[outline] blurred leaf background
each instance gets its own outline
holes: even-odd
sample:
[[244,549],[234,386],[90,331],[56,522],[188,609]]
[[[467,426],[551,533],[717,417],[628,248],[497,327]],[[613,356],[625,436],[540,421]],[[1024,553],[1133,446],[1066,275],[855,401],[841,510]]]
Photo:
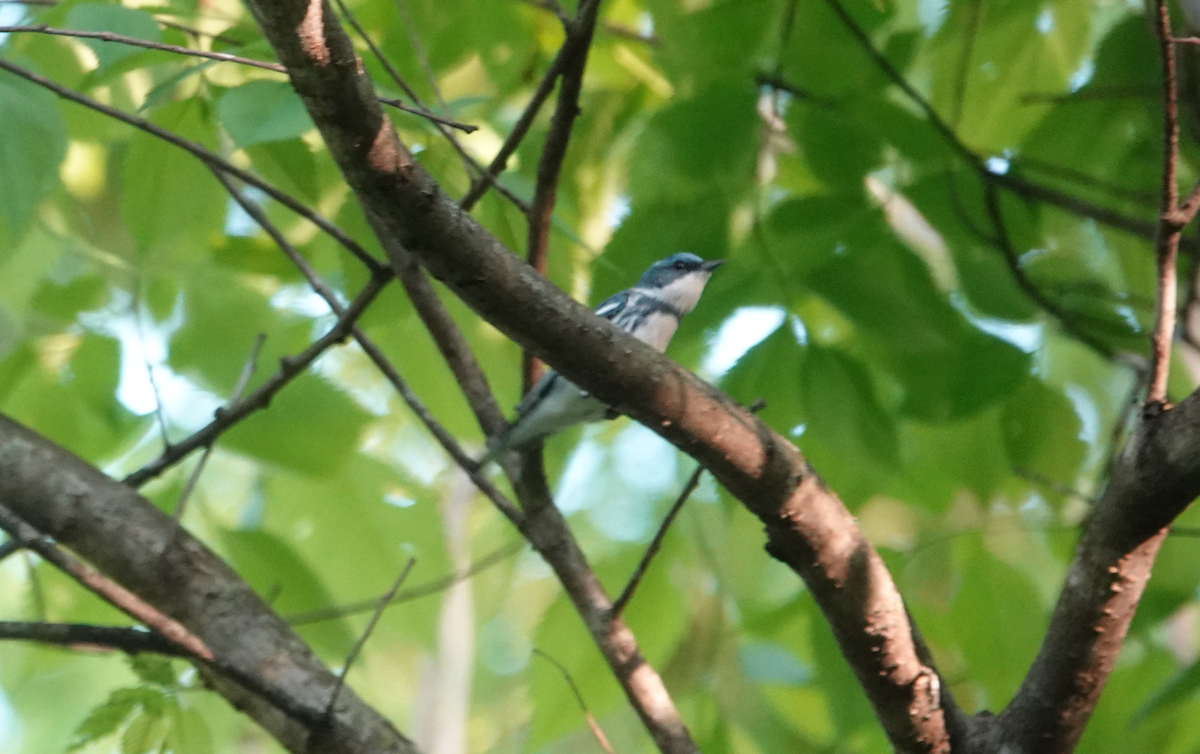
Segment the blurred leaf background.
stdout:
[[[1153,312],[1153,252],[1147,240],[1013,186],[1034,184],[1145,222],[1154,217],[1161,146],[1156,51],[1141,4],[1116,0],[880,0],[845,5],[854,24],[931,105],[987,172],[946,139],[873,59],[827,0],[605,0],[555,212],[548,274],[569,293],[593,303],[632,282],[651,261],[680,250],[729,259],[673,342],[669,353],[745,403],[766,398],[763,419],[794,439],[880,548],[960,704],[970,712],[1003,707],[1034,656],[1077,532],[1125,425]],[[198,161],[173,146],[0,73],[0,410],[119,477],[204,424],[231,393],[260,333],[266,336],[251,389],[333,322],[327,306]],[[376,597],[415,556],[409,587],[423,585],[512,546],[519,536],[481,499],[472,498],[443,455],[355,345],[343,345],[219,442],[182,519],[287,616]],[[759,523],[708,479],[687,505],[626,614],[648,660],[660,670],[704,752],[889,751],[869,707],[802,583],[764,554]],[[446,729],[433,723],[446,699],[466,700],[465,752],[598,752],[563,675],[534,648],[565,666],[618,752],[653,748],[550,572],[528,549],[494,559],[468,583],[389,608],[348,682],[427,749]],[[98,42],[11,33],[0,41],[0,56],[226,155],[333,219],[378,257],[382,254],[297,99],[278,73]],[[0,751],[277,751],[277,745],[199,684],[184,664],[132,665],[118,656],[0,643]],[[479,161],[491,160],[563,40],[558,20],[539,3],[507,0],[349,0],[350,8],[390,62],[437,112],[480,127],[461,142]],[[1079,751],[1190,752],[1200,750],[1197,645],[1200,542],[1168,539],[1129,639]],[[610,592],[618,592],[694,464],[648,431],[624,419],[555,437],[546,451],[560,506]],[[234,0],[60,1],[51,6],[0,5],[0,20],[124,34],[269,60],[270,52],[244,8]],[[393,284],[361,322],[444,424],[473,449],[483,441],[443,362],[402,293]],[[122,624],[122,616],[24,554],[0,563],[0,618]],[[361,266],[312,225],[253,191],[251,195],[308,260],[348,300],[366,279]],[[445,295],[504,406],[519,400],[519,349]],[[391,111],[400,135],[453,196],[465,192],[471,178],[451,146],[424,120]],[[369,616],[362,612],[298,629],[330,666],[339,666]],[[501,181],[529,199],[551,107],[544,109]],[[523,248],[523,215],[492,190],[473,214],[514,251]],[[158,505],[173,511],[196,457],[143,488]],[[1196,352],[1180,345],[1171,390],[1181,398],[1200,377]],[[383,97],[402,94],[360,39],[362,60]],[[1182,180],[1194,180],[1196,146],[1186,144]],[[986,204],[988,185],[996,188],[1000,226]]]

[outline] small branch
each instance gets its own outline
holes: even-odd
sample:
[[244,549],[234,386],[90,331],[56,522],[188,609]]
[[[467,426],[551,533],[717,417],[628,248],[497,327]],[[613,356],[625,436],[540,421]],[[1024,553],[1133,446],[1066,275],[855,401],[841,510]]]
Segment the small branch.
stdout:
[[[156,42],[105,31],[83,31],[51,27],[43,23],[30,25],[0,26],[0,33],[32,33],[73,38],[91,39],[217,61],[234,63],[282,73],[287,73],[282,65],[278,64],[225,53],[198,50],[170,44]],[[156,19],[158,23],[175,28],[181,28],[176,24]],[[181,30],[193,33],[200,33],[184,26]]]
[[688,481],[664,518],[655,536],[644,553],[628,582],[610,609],[610,615],[614,617],[620,616],[648,569],[650,562],[660,549],[668,529],[691,494],[697,487],[704,468],[699,465],[693,472]]
[[608,754],[614,754],[613,750],[605,735],[587,706],[579,689],[567,668],[547,653],[535,647],[532,650],[533,654],[542,658],[553,665],[562,675],[569,686],[593,735],[603,750]]
[[[413,262],[399,269],[399,278],[450,366],[486,433],[493,426],[502,427],[504,422],[482,372],[453,321],[422,271]],[[454,438],[436,419],[378,347],[358,326],[352,325],[348,332],[444,449],[468,474],[478,487],[511,522],[520,521],[520,512],[499,490],[480,474],[476,464],[462,449]],[[340,318],[345,319],[349,312],[341,303],[335,293],[308,262],[288,241],[257,204],[247,199],[222,172],[214,169],[214,175],[231,196],[272,239],[306,279],[310,286]]]
[[167,640],[181,648],[191,656],[210,661],[214,660],[214,655],[203,642],[177,621],[165,615],[125,588],[113,582],[68,554],[53,543],[39,531],[12,512],[4,502],[0,500],[0,525],[11,537],[74,579],[88,590],[160,634]]
[[211,422],[184,440],[164,450],[157,459],[125,477],[123,482],[135,488],[156,477],[197,449],[211,444],[225,431],[255,411],[266,408],[270,401],[280,390],[301,373],[326,350],[344,340],[353,328],[353,324],[386,285],[387,279],[381,274],[373,277],[325,335],[315,341],[306,349],[297,355],[283,358],[278,371],[262,385],[245,398],[217,410]]
[[422,44],[411,15],[406,0],[396,0],[396,5],[408,35],[414,54],[417,58],[426,77],[427,82],[434,94],[443,112],[449,108],[443,97],[438,84],[436,75],[431,65],[427,54]]
[[573,38],[568,37],[559,50],[508,136],[482,176],[475,180],[468,191],[458,203],[464,211],[469,211],[506,168],[508,160],[516,150],[527,133],[545,101],[553,90],[556,81],[568,56],[568,46],[573,44]]
[[59,623],[0,621],[0,640],[21,640],[74,648],[80,645],[109,648],[133,655],[146,652],[163,655],[190,658],[190,654],[158,633],[131,627]]
[[168,20],[162,17],[164,14],[155,14],[155,20],[161,27],[177,30],[198,38],[206,38],[236,47],[241,47],[245,45],[245,42],[222,34],[206,32],[198,28],[174,21]]
[[[454,585],[470,578],[515,555],[524,549],[526,542],[521,540],[496,550],[460,571],[456,571],[440,578],[396,593],[388,602],[388,606],[404,603],[445,591]],[[292,626],[297,626],[342,618],[374,609],[380,602],[384,594],[373,599],[317,609],[285,616],[285,621]]]
[[[260,333],[257,337],[236,384],[226,404],[226,408],[240,400],[256,368],[258,357],[266,338],[265,334]],[[214,444],[210,443],[205,447],[204,451],[188,479],[178,499],[173,517],[177,522],[181,519],[188,500],[214,448]]]
[[478,126],[458,122],[415,107],[407,105],[398,99],[379,97],[381,103],[405,112],[418,115],[434,123],[460,130],[468,134],[478,130]]
[[1170,18],[1165,0],[1156,0],[1156,17],[1163,77],[1163,160],[1161,216],[1155,241],[1157,269],[1157,300],[1155,324],[1151,339],[1152,362],[1146,399],[1147,407],[1162,407],[1166,404],[1171,352],[1176,322],[1177,292],[1176,264],[1181,226],[1173,222],[1178,203],[1177,166],[1179,134],[1174,46],[1171,42]]
[[326,708],[325,716],[329,717],[335,706],[338,697],[344,685],[346,676],[378,622],[384,610],[394,597],[401,586],[408,576],[415,564],[415,558],[410,557],[392,586],[380,599],[374,612],[359,638],[347,656],[340,672]]
[[[693,472],[683,489],[664,518],[655,536],[647,548],[629,581],[609,610],[611,618],[620,616],[645,574],[651,561],[660,549],[666,533],[686,501],[698,486],[700,478],[704,470],[703,466],[698,466]],[[759,398],[748,407],[750,412],[756,414],[767,406],[765,399]]]
[[64,87],[40,75],[14,64],[7,60],[0,59],[0,68],[51,91],[62,98],[114,118],[159,138],[192,154],[211,168],[217,168],[259,189],[295,213],[312,222],[333,238],[357,258],[373,273],[379,273],[386,268],[339,228],[301,202],[249,172],[241,169],[197,143],[178,136],[139,117],[128,114]]
[[1105,358],[1111,360],[1115,355],[1113,349],[1078,326],[1067,311],[1045,296],[1029,278],[1021,266],[1020,259],[1011,243],[995,186],[985,183],[984,188],[985,205],[993,225],[995,242],[1002,254],[1014,280],[1030,299],[1059,322],[1064,331]]
[[[97,40],[223,62],[228,62],[286,74],[286,69],[280,64],[224,53],[207,51],[151,41],[110,32],[81,31],[51,27],[45,24],[14,26],[0,26],[0,33],[39,33],[47,35]],[[378,97],[379,101],[402,111],[419,116],[433,122],[470,133],[479,130],[477,126],[461,123],[432,113],[424,109],[411,107],[395,99]],[[198,35],[202,32],[156,18],[157,23]],[[206,35],[219,39],[219,35]]]
[[[543,147],[536,172],[536,183],[533,202],[528,213],[527,262],[544,277],[547,271],[550,225],[556,201],[558,182],[566,155],[574,123],[580,112],[579,104],[583,76],[594,33],[600,0],[581,0],[574,20],[566,26],[570,47],[565,42],[562,49],[567,51],[564,59],[556,107]],[[528,392],[541,376],[541,365],[530,352],[525,351],[522,362],[523,392]]]

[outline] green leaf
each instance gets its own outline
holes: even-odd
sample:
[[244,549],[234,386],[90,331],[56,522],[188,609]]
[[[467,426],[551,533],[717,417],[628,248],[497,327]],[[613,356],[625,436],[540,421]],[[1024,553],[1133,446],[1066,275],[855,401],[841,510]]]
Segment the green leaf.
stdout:
[[229,91],[217,102],[217,114],[220,121],[236,145],[240,147],[295,138],[314,128],[313,124],[301,101],[289,84],[282,82],[260,80],[246,83]]
[[[219,237],[225,210],[225,194],[208,170],[196,157],[148,133],[137,131],[132,138],[123,173],[125,186],[122,208],[128,230],[143,254],[152,253],[166,265],[197,258],[206,252],[210,239]],[[191,100],[167,104],[151,119],[152,123],[211,150],[216,147],[215,135],[204,104]]]
[[210,730],[202,715],[196,709],[176,707],[172,712],[172,723],[167,735],[167,742],[173,754],[212,754],[215,750]]
[[112,734],[137,710],[143,707],[149,697],[158,693],[145,689],[132,688],[114,690],[104,702],[91,710],[87,716],[76,728],[73,740],[68,749],[70,751],[78,750],[91,743]]
[[121,736],[120,747],[121,754],[150,754],[161,741],[165,720],[161,715],[152,713],[147,710],[143,710],[131,720]]
[[1030,376],[1019,390],[1014,393],[1005,406],[1002,424],[1007,454],[1015,471],[1030,473],[1066,484],[1075,478],[1087,451],[1087,445],[1080,438],[1082,427],[1075,409],[1064,395],[1049,388]]
[[57,183],[59,165],[66,152],[66,133],[55,100],[49,92],[32,84],[6,74],[0,77],[0,158],[0,221],[10,240],[9,244],[0,244],[0,252],[21,236],[38,203]]
[[[161,42],[161,30],[151,15],[145,11],[110,3],[84,3],[72,7],[67,15],[67,27],[82,31],[109,32],[153,42]],[[129,56],[143,52],[142,48],[117,43],[85,38],[82,42],[94,51],[102,68]]]
[[370,417],[350,397],[321,378],[307,374],[297,378],[275,397],[269,410],[258,412],[237,425],[222,437],[222,445],[273,463],[311,475],[320,476],[336,473],[358,448],[362,431]]
[[129,657],[129,664],[134,673],[144,682],[166,687],[172,687],[177,685],[177,678],[169,658],[146,654],[140,654]]

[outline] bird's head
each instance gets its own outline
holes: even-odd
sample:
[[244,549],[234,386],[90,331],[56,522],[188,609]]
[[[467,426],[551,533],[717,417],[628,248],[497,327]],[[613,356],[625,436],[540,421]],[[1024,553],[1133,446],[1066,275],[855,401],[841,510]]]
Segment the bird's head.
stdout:
[[685,314],[694,308],[706,284],[714,270],[722,264],[724,260],[704,260],[694,254],[684,252],[674,254],[655,263],[642,275],[635,287],[664,300],[676,308],[680,313]]

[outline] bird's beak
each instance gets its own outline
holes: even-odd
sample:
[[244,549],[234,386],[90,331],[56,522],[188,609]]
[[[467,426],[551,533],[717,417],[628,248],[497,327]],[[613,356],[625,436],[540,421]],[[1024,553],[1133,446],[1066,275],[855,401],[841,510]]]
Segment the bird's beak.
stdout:
[[710,260],[702,263],[701,268],[705,271],[711,273],[716,269],[725,263],[726,260],[722,259],[715,260]]

